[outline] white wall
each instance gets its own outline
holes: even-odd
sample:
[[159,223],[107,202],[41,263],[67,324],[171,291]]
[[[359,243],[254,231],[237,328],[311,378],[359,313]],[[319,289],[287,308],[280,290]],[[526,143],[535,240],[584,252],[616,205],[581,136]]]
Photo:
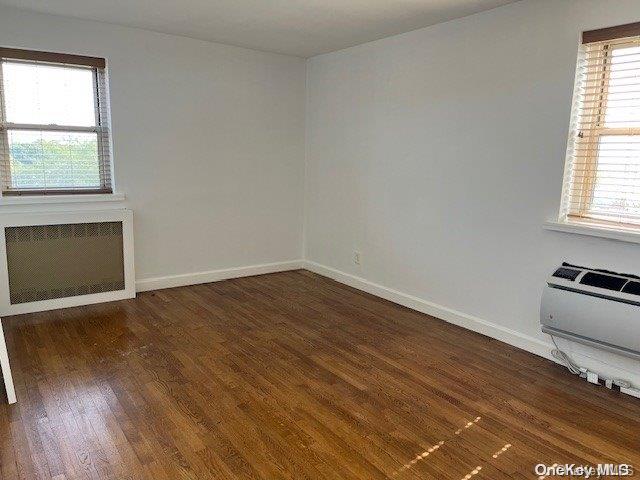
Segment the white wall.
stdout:
[[[640,273],[640,246],[543,230],[543,221],[556,219],[559,204],[579,31],[640,20],[640,3],[636,0],[527,0],[505,7],[311,59],[307,67],[307,131],[306,256],[311,261],[338,270],[333,276],[380,291],[372,282],[437,305],[430,310],[535,351],[547,351],[548,339],[539,332],[539,297],[546,277],[563,261]],[[581,362],[606,373],[623,375],[640,383],[639,364],[629,359],[573,345],[572,350]],[[362,251],[362,266],[353,265],[353,250]],[[405,303],[427,306],[416,298]]]
[[[539,293],[546,277],[561,260],[640,273],[639,246],[542,230],[542,223],[557,216],[579,30],[640,20],[640,3],[636,0],[527,0],[513,5],[311,59],[307,64],[306,120],[304,60],[104,24],[31,13],[0,7],[0,45],[103,56],[109,61],[116,189],[127,194],[125,205],[135,211],[136,265],[138,280],[298,259],[302,256],[303,184],[306,180],[305,256],[335,276],[415,306],[540,353],[546,352],[548,340],[538,330]],[[637,362],[581,347],[571,348],[582,363],[640,381]],[[352,264],[353,250],[362,251],[362,266]],[[307,161],[304,180],[305,120]]]
[[110,84],[116,190],[127,194],[125,205],[134,211],[136,278],[142,279],[300,259],[302,254],[302,210],[304,163],[304,111],[305,61],[298,58],[266,53],[112,25],[26,12],[0,6],[0,45],[107,57]]

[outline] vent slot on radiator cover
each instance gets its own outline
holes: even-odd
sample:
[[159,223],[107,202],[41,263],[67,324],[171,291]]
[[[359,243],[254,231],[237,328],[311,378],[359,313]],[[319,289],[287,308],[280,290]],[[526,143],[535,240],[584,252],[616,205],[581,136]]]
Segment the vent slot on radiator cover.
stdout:
[[125,286],[123,243],[123,221],[114,222],[76,223],[49,225],[15,226],[5,227],[6,251],[10,301],[11,305],[44,300],[123,290]]

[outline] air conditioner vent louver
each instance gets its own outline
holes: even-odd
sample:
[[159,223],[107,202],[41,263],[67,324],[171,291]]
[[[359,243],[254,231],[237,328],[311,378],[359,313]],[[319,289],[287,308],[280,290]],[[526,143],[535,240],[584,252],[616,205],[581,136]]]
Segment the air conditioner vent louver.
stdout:
[[629,281],[626,278],[591,272],[587,272],[581,279],[580,284],[616,291],[620,291],[624,285]]
[[554,277],[567,279],[568,280],[574,281],[581,272],[581,270],[572,269],[563,267],[561,267],[556,270],[553,275]]
[[627,293],[632,295],[636,295],[640,296],[640,282],[630,281],[625,286],[622,290],[622,292]]

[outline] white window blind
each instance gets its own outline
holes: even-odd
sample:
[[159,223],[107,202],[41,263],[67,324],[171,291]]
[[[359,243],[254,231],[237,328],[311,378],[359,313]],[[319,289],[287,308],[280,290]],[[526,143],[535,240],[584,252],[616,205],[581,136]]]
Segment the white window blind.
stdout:
[[0,177],[3,195],[78,193],[112,193],[110,150],[109,114],[104,59],[44,52],[0,48]]
[[631,227],[640,226],[640,24],[631,24],[622,26],[583,33],[583,41],[579,53],[562,199],[561,220],[592,222]]

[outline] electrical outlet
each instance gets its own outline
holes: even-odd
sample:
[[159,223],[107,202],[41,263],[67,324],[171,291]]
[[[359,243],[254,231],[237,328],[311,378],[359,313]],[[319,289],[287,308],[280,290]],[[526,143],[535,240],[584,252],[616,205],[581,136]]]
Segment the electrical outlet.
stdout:
[[354,251],[353,254],[353,263],[356,265],[360,265],[361,263],[361,252],[357,251]]

